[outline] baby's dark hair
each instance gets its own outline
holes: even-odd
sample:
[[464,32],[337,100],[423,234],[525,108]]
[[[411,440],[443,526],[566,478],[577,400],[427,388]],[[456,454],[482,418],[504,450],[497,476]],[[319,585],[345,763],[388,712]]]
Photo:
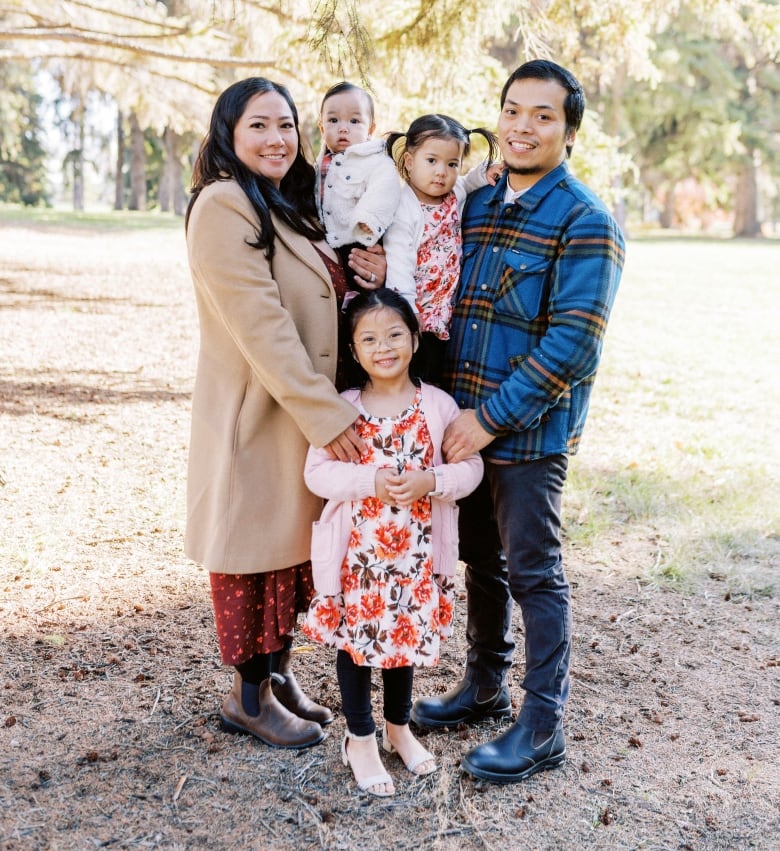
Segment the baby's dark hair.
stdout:
[[319,111],[321,115],[327,100],[332,97],[345,92],[357,92],[364,96],[369,110],[370,121],[372,125],[375,120],[375,110],[373,98],[366,90],[352,83],[346,81],[342,81],[331,86],[326,92],[322,99]]
[[[393,132],[386,135],[386,151],[395,161],[402,177],[408,181],[408,175],[404,162],[403,154],[407,152],[412,153],[429,138],[452,140],[463,144],[463,157],[469,156],[470,148],[470,138],[472,134],[481,135],[489,144],[488,163],[496,161],[499,146],[495,134],[485,128],[480,127],[469,130],[452,117],[442,114],[426,114],[415,119],[405,133]],[[404,144],[398,146],[399,150],[394,155],[394,149],[401,139],[405,139]]]
[[[416,313],[408,301],[394,290],[383,287],[378,289],[362,292],[349,301],[343,316],[343,330],[346,340],[351,349],[356,325],[365,314],[378,309],[386,308],[396,312],[412,335],[412,339],[419,338],[420,329]],[[349,351],[345,363],[348,382],[350,386],[364,386],[370,377]],[[416,378],[416,361],[419,351],[419,347],[413,355],[409,369],[410,377]]]

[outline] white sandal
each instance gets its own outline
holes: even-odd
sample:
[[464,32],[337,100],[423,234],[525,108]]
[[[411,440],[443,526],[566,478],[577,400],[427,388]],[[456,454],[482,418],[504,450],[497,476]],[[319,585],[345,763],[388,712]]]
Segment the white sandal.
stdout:
[[[433,773],[438,770],[434,755],[425,749],[421,754],[407,762],[404,761],[400,754],[398,754],[404,763],[408,771],[417,776],[426,776]],[[387,732],[387,727],[385,723],[382,732],[382,746],[385,751],[389,753],[398,753],[396,749],[390,741]],[[427,770],[421,771],[417,770],[420,766],[429,761],[433,763],[433,767]]]
[[[344,736],[341,743],[341,755],[343,764],[351,769],[356,782],[360,790],[377,797],[389,797],[394,795],[395,791],[392,779],[387,772],[370,776],[362,780],[358,780],[347,753],[347,740],[365,741],[371,739],[377,740],[374,733],[363,736],[355,735],[347,731]],[[391,785],[391,791],[375,791],[373,788],[382,785]]]

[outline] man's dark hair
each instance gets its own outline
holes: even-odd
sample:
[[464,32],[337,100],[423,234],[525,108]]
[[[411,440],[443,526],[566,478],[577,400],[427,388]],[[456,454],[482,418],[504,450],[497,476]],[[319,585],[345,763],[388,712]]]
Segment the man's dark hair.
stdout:
[[[561,85],[567,92],[564,104],[566,123],[566,134],[577,131],[581,124],[585,109],[585,95],[581,84],[571,72],[559,65],[549,60],[531,60],[518,67],[509,77],[504,86],[501,93],[500,106],[503,108],[510,86],[517,80],[528,79],[552,80]],[[566,151],[567,157],[571,155],[572,145],[566,145]]]

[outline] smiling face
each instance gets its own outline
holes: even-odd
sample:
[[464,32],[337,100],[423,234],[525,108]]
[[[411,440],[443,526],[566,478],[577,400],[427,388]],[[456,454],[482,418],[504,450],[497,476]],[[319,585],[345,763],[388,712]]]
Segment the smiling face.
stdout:
[[439,138],[428,138],[412,151],[405,152],[403,158],[407,179],[416,196],[423,204],[438,204],[453,188],[461,170],[463,150],[463,143],[453,139]]
[[299,140],[292,111],[285,98],[276,92],[263,92],[250,99],[233,132],[233,141],[235,153],[242,163],[253,172],[270,180],[278,187],[292,165],[297,155]]
[[417,347],[417,337],[412,334],[403,318],[396,310],[386,307],[369,310],[360,316],[354,328],[352,343],[354,356],[374,383],[408,376],[409,367],[413,354]]
[[374,130],[369,101],[365,93],[359,90],[346,90],[327,98],[323,104],[319,121],[319,125],[326,147],[333,153],[338,153],[355,144],[366,141]]
[[554,80],[527,78],[516,80],[508,90],[498,124],[498,135],[500,148],[509,173],[509,183],[513,190],[528,188],[563,162],[566,156],[566,146],[574,143],[575,131],[568,131],[564,106],[567,95],[566,89]]

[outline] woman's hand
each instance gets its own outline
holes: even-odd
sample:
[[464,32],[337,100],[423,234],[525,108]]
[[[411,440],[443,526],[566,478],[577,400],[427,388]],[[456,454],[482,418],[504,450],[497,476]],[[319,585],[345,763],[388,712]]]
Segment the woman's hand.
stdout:
[[363,440],[358,436],[353,425],[351,425],[330,442],[323,447],[330,454],[332,458],[339,461],[356,463],[360,461],[361,455],[364,448]]
[[387,264],[384,250],[382,246],[378,244],[365,249],[353,248],[350,252],[348,262],[351,269],[355,272],[354,281],[364,289],[378,289],[384,285],[387,269]]

